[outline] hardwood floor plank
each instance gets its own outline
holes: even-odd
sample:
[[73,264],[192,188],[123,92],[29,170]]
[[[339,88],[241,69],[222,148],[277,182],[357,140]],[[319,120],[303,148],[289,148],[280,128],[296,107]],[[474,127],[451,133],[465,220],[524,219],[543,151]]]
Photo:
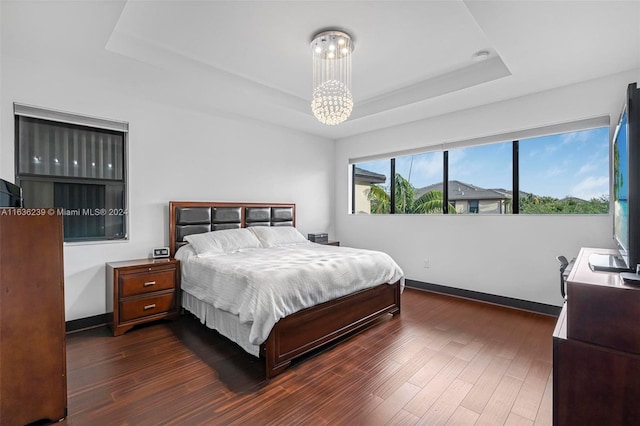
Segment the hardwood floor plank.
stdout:
[[468,362],[473,360],[476,356],[485,346],[485,342],[478,340],[472,340],[464,345],[464,347],[458,352],[454,356],[458,358]]
[[[239,422],[242,419],[250,418],[254,414],[259,415],[263,409],[266,410],[273,404],[287,398],[289,394],[286,390],[279,387],[273,387],[256,392],[252,397],[244,398],[242,403],[228,399],[222,402],[212,400],[204,401],[199,405],[190,410],[180,409],[164,418],[162,422],[164,424],[177,426],[191,424],[204,424],[208,423],[221,424],[231,424]],[[160,419],[159,415],[156,419]]]
[[532,326],[527,336],[520,347],[514,359],[506,373],[507,374],[519,379],[524,380],[532,363],[535,359],[540,360],[548,361],[552,355],[552,346],[551,348],[552,339],[548,339],[546,322],[540,322],[535,316],[531,320]]
[[403,346],[402,350],[395,353],[391,358],[394,361],[403,364],[408,362],[418,354],[425,350],[425,343],[419,336],[415,336]]
[[[392,364],[371,374],[360,374],[356,377],[349,377],[350,381],[342,387],[333,388],[335,392],[334,396],[315,410],[316,416],[324,420],[328,420],[332,423],[339,423],[345,419],[353,419],[355,422],[361,415],[374,409],[385,400],[378,396],[373,394],[373,390],[377,388],[395,374],[397,370],[397,366]],[[362,401],[363,403],[354,404],[353,401]]]
[[327,401],[332,395],[332,389],[326,386],[322,386],[321,383],[331,382],[335,382],[338,378],[330,374],[311,378],[300,376],[299,380],[303,381],[308,380],[310,389],[303,393],[288,393],[286,398],[282,398],[265,408],[262,403],[256,404],[255,410],[246,414],[242,417],[237,419],[238,424],[246,425],[251,423],[258,424],[308,424],[312,419],[315,424],[319,422],[314,412],[317,408],[318,402]]
[[412,426],[416,424],[419,420],[419,418],[408,412],[404,410],[400,410],[400,412],[392,419],[386,425],[393,426]]
[[459,377],[461,379],[471,384],[475,384],[492,361],[495,354],[496,348],[493,341],[488,341],[478,353],[470,360],[469,360],[467,365]]
[[552,391],[553,387],[552,380],[552,373],[550,373],[546,385],[545,390],[543,394],[542,400],[538,409],[534,425],[536,426],[552,425]]
[[536,418],[538,409],[540,405],[552,367],[550,363],[536,360],[533,361],[512,409],[512,412],[524,418],[529,420],[533,423]]
[[361,421],[365,424],[373,426],[380,425],[384,425],[396,416],[402,410],[406,403],[410,400],[422,389],[410,383],[405,383],[392,394],[372,411],[365,414]]
[[377,395],[384,399],[386,399],[399,388],[403,385],[420,370],[422,366],[435,356],[435,352],[427,348],[423,348],[423,350],[416,354],[401,366],[395,374],[379,386],[374,392]]
[[457,378],[439,397],[424,415],[423,415],[418,424],[425,425],[438,425],[445,424],[457,409],[472,387],[472,385]]
[[471,390],[464,399],[461,405],[478,413],[482,413],[487,403],[503,378],[505,372],[509,365],[510,360],[495,356],[491,361]]
[[506,426],[532,426],[535,424],[531,420],[524,418],[513,412],[511,412],[508,417],[505,423],[503,424]]
[[523,382],[510,376],[504,375],[496,389],[487,403],[485,408],[475,424],[479,426],[486,425],[490,426],[504,424],[510,413],[511,408],[520,388]]
[[421,387],[426,386],[451,360],[452,356],[440,353],[435,353],[435,355],[428,361],[412,376],[408,380],[409,382]]
[[448,426],[470,426],[475,424],[479,416],[479,414],[460,405],[453,414],[448,420],[446,424]]
[[453,357],[446,366],[434,376],[432,380],[427,383],[417,395],[406,404],[405,410],[419,417],[423,416],[435,402],[439,397],[451,384],[465,367],[466,362]]
[[331,410],[325,410],[321,413],[316,413],[313,418],[318,418],[323,422],[333,425],[342,425],[359,424],[364,415],[372,411],[384,401],[383,399],[373,394],[364,395],[357,399],[362,403],[360,405],[356,406],[352,404],[341,404],[336,412],[331,412]]
[[332,346],[310,354],[294,364],[282,374],[268,381],[264,379],[264,363],[186,314],[176,321],[161,322],[138,327],[116,338],[104,327],[67,335],[68,417],[60,424],[77,425],[116,424],[155,425],[190,425],[194,424],[255,425],[309,424],[320,425],[393,424],[405,425],[424,424],[524,423],[545,426],[551,425],[551,336],[555,322],[553,318],[412,289],[405,289],[401,316],[382,318],[373,326]]

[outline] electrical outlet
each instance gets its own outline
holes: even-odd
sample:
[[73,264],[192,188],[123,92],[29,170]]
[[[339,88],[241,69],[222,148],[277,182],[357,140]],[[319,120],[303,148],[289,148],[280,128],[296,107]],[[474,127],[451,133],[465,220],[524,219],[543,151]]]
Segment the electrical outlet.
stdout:
[[425,268],[429,268],[430,266],[430,264],[429,259],[425,258],[423,261],[423,267]]

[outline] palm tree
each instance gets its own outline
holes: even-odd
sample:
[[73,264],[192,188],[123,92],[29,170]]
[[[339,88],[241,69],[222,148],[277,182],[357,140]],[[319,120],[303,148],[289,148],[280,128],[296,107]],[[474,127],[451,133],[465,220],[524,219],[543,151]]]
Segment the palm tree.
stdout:
[[[415,189],[408,180],[399,174],[395,174],[395,212],[398,214],[427,214],[442,213],[444,204],[442,191],[438,190],[432,190],[415,199]],[[368,195],[371,206],[371,214],[389,214],[391,211],[391,203],[390,194],[383,188],[376,185],[372,185]],[[455,207],[450,204],[450,213],[455,213]]]
[[[442,213],[444,204],[443,196],[443,192],[439,190],[433,190],[428,192],[427,192],[418,198],[414,203],[414,208],[412,213],[431,214],[438,213]],[[456,213],[455,207],[451,204],[449,204],[449,213]]]
[[399,174],[395,174],[395,212],[399,214],[408,213],[412,213],[415,199],[415,190],[409,181]]
[[389,194],[385,190],[385,189],[377,185],[371,185],[368,195],[368,198],[370,202],[370,212],[373,214],[389,214],[391,210],[390,207],[391,206]]

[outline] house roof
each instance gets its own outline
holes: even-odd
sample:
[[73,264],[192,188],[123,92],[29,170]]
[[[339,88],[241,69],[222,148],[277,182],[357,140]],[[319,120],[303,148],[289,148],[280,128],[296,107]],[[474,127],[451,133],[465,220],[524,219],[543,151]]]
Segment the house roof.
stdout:
[[[449,181],[448,194],[448,199],[451,201],[462,200],[468,200],[511,199],[512,197],[511,193],[504,189],[488,189],[455,180]],[[432,190],[443,191],[443,186],[442,182],[416,189],[416,198]]]
[[357,167],[355,167],[355,177],[356,183],[373,184],[386,183],[386,175],[377,173]]

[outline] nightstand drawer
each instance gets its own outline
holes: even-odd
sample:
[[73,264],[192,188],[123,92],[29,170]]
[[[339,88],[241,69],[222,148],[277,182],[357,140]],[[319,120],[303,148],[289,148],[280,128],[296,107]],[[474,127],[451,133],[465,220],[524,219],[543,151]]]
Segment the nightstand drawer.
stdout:
[[155,272],[146,272],[137,274],[125,275],[120,275],[120,297],[126,297],[153,292],[158,291],[172,289],[175,287],[176,277],[176,270],[174,269]]
[[170,311],[175,309],[176,299],[174,292],[171,292],[155,296],[128,300],[120,302],[120,321],[124,322],[136,319]]

